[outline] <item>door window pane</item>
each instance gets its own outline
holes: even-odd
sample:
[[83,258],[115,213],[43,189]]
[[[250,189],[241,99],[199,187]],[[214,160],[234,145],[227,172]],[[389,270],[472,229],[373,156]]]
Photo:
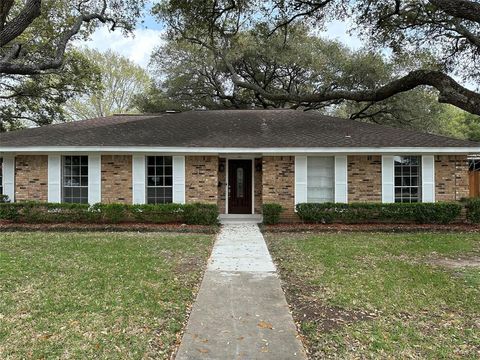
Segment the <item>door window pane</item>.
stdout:
[[244,196],[244,169],[240,167],[238,168],[237,169],[236,179],[237,189],[236,194],[238,198],[243,198]]

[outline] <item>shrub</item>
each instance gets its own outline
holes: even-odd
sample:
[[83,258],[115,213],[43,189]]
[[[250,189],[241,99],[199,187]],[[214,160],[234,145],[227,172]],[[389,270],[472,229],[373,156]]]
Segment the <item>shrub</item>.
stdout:
[[284,211],[283,207],[279,204],[275,203],[267,203],[262,205],[263,221],[263,223],[268,225],[272,224],[276,224],[279,222],[280,218],[280,214]]
[[219,216],[218,206],[214,204],[209,204],[195,203],[193,204],[185,204],[183,211],[183,217],[186,224],[207,225],[214,225],[218,224],[218,214]]
[[161,223],[184,222],[188,224],[209,225],[217,224],[218,220],[218,209],[216,205],[200,204],[161,204],[155,205],[151,204],[139,205],[113,204],[95,204],[91,206],[87,204],[80,204],[25,202],[17,203],[0,203],[0,220],[6,220],[18,222],[33,223],[60,223],[64,222],[99,223],[141,222],[148,223]]
[[132,219],[137,222],[152,223],[162,223],[183,222],[183,213],[185,205],[172,203],[173,204],[162,204],[156,205],[150,204],[138,205],[134,205],[130,206]]
[[305,222],[314,223],[329,223],[336,222],[351,223],[380,222],[409,223],[414,222],[424,224],[436,224],[434,223],[447,224],[453,222],[459,218],[462,209],[462,205],[458,203],[448,203],[394,203],[390,204],[368,203],[354,203],[350,204],[336,203],[306,203],[298,204],[296,208],[298,216]]
[[9,203],[10,201],[8,196],[3,194],[0,194],[0,203]]
[[466,206],[465,204],[466,210],[466,216],[468,221],[472,223],[480,223],[480,198],[474,198],[466,200]]

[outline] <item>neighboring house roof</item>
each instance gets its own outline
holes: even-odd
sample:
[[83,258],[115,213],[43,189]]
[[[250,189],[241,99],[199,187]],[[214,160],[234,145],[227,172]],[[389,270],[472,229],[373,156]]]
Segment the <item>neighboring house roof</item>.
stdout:
[[192,148],[354,148],[410,148],[414,147],[431,148],[447,147],[480,149],[480,143],[461,140],[414,131],[383,126],[327,116],[312,112],[289,110],[218,110],[216,111],[193,111],[178,113],[167,113],[152,115],[119,115],[16,131],[0,134],[0,151],[6,151],[10,148],[29,147],[159,147]]

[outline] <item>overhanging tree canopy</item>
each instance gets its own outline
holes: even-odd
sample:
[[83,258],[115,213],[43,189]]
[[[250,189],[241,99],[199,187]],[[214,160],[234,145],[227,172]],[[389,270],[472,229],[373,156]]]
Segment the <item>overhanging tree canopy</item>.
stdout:
[[77,36],[86,36],[100,23],[109,25],[111,29],[121,28],[127,31],[132,29],[144,6],[145,1],[124,0],[120,1],[110,0],[70,0],[66,1],[36,0],[17,1],[13,0],[4,0],[0,6],[0,74],[30,75],[39,74],[49,70],[61,69],[69,43]]
[[[473,114],[480,115],[480,92],[471,89],[480,79],[480,65],[478,57],[480,53],[480,5],[479,1],[433,0],[364,0],[360,1],[338,0],[309,1],[297,0],[272,0],[264,3],[251,0],[209,0],[189,2],[177,0],[164,0],[153,9],[168,25],[171,39],[184,39],[200,45],[209,50],[214,57],[223,63],[230,73],[235,86],[253,91],[259,96],[274,102],[282,101],[310,106],[328,102],[346,100],[369,103],[375,103],[421,86],[427,86],[437,90],[439,102],[452,104]],[[280,31],[287,32],[290,25],[300,21],[320,27],[327,21],[347,17],[353,19],[359,32],[373,46],[380,46],[398,53],[429,49],[435,57],[437,63],[403,71],[399,70],[394,79],[368,86],[358,87],[341,86],[333,84],[307,92],[291,92],[280,88],[269,90],[244,77],[236,71],[234,64],[237,55],[235,50],[239,39],[238,34],[260,23],[269,27],[271,33]]]

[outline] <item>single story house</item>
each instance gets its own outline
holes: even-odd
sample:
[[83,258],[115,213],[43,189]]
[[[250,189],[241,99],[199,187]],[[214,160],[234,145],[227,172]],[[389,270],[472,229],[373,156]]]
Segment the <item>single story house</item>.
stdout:
[[259,214],[264,203],[279,203],[286,209],[284,217],[295,218],[295,204],[306,202],[427,202],[459,200],[469,196],[467,156],[480,152],[479,143],[326,116],[311,112],[288,110],[226,110],[222,111],[195,111],[146,115],[120,115],[22,130],[0,134],[1,182],[0,191],[14,201],[32,200],[53,202],[106,203],[185,203],[198,202],[218,204],[221,214]]

